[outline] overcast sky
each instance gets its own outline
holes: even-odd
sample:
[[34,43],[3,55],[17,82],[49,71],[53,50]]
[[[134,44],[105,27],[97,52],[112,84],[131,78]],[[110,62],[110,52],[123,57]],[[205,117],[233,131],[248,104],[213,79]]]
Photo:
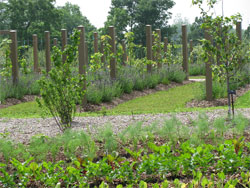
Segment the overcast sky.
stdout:
[[[79,5],[81,9],[83,15],[87,17],[93,25],[94,25],[98,28],[103,27],[107,17],[111,3],[111,0],[55,0],[57,1],[57,5],[61,6],[68,2]],[[224,0],[224,14],[225,16],[229,16],[231,15],[240,12],[243,17],[243,26],[244,30],[250,23],[250,0]],[[169,22],[172,23],[174,18],[179,14],[184,18],[184,17],[188,19],[191,24],[194,20],[196,16],[199,16],[200,10],[196,7],[192,6],[192,0],[173,0],[177,3],[176,4],[171,10],[172,14],[173,12],[172,21]],[[219,15],[222,11],[221,0],[220,1],[214,10],[215,13]]]

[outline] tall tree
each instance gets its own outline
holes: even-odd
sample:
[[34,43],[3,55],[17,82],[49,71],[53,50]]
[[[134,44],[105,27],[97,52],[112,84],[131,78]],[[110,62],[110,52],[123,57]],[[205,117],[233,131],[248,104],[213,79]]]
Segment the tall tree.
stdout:
[[90,22],[87,18],[88,17],[83,16],[78,5],[76,5],[72,4],[68,2],[63,6],[57,8],[60,10],[61,16],[62,27],[66,29],[70,33],[74,32],[73,31],[75,27],[76,28],[80,25],[86,26],[85,27],[86,32],[90,32],[96,29]]
[[48,30],[52,32],[57,30],[60,26],[60,21],[59,23],[60,18],[59,11],[56,9],[55,4],[55,0],[9,0],[7,4],[7,10],[9,17],[10,22],[9,25],[9,29],[14,29],[18,30],[18,36],[20,40],[22,40],[30,38],[33,33],[37,33],[38,35],[42,35],[45,30]]
[[188,37],[188,38],[193,40],[195,46],[196,45],[200,42],[198,41],[204,38],[204,31],[201,27],[201,26],[203,22],[203,18],[202,17],[198,18],[200,17],[196,17],[194,23],[192,23],[190,27],[190,31]]
[[165,35],[168,30],[168,21],[171,17],[171,13],[168,11],[176,4],[171,0],[112,0],[111,9],[106,23],[105,24],[105,28],[113,24],[117,29],[118,36],[123,37],[124,32],[131,31],[135,33],[135,42],[138,43],[145,44],[145,26],[148,24],[152,25],[153,29],[158,28],[164,30],[163,35]]

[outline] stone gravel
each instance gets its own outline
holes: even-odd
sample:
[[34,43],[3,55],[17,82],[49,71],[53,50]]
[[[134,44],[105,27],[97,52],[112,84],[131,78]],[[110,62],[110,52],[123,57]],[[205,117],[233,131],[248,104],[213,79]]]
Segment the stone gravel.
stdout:
[[[143,126],[149,125],[155,122],[159,123],[160,125],[164,123],[165,120],[169,119],[175,115],[183,124],[188,124],[192,120],[196,120],[201,112],[184,112],[182,113],[155,114],[129,115],[110,116],[88,117],[76,117],[72,125],[72,129],[77,130],[83,130],[90,133],[95,134],[99,131],[102,131],[106,125],[111,125],[113,129],[115,134],[132,124],[139,122],[143,122]],[[40,118],[32,119],[14,119],[0,118],[0,133],[8,133],[11,139],[16,142],[28,143],[31,137],[35,135],[42,134],[48,136],[55,136],[61,133],[55,122],[53,118],[44,119]],[[216,110],[204,112],[208,117],[211,120],[215,119],[222,116],[226,117],[227,113],[227,110]],[[236,109],[236,114],[240,113],[250,119],[250,109]]]

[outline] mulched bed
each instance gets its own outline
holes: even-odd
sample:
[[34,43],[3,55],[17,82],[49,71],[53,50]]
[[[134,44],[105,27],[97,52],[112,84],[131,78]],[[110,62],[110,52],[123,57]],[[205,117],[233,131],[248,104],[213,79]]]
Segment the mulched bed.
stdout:
[[[186,106],[186,107],[190,108],[194,107],[198,107],[205,108],[209,107],[226,106],[227,104],[227,100],[229,99],[225,98],[220,98],[222,99],[217,99],[212,101],[200,100],[202,101],[197,100],[193,100],[187,103]],[[239,97],[243,95],[250,90],[250,83],[249,85],[245,85],[247,86],[241,88],[236,91],[236,95],[234,95],[234,101],[236,101],[238,97]]]
[[6,99],[2,104],[0,101],[0,109],[6,108],[10,106],[15,105],[26,102],[30,102],[35,100],[35,97],[38,97],[35,95],[26,95],[21,99],[10,98]]

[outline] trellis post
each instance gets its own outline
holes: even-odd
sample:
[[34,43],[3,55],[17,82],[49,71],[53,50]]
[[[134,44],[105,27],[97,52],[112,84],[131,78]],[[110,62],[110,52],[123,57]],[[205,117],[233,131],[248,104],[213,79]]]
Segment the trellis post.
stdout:
[[[116,54],[116,49],[115,34],[115,30],[114,26],[110,26],[109,29],[109,34],[111,38],[110,42],[111,48],[112,53],[115,54]],[[110,61],[110,76],[112,80],[115,80],[116,78],[116,61],[114,57],[112,57]]]
[[98,33],[96,32],[94,32],[94,53],[98,53]]
[[190,40],[190,44],[189,42],[190,46],[189,44],[190,54],[190,62],[193,63],[193,59],[191,55],[193,51],[193,40]]
[[38,38],[36,34],[33,34],[33,51],[34,65],[34,72],[38,73],[39,72],[38,57]]
[[45,54],[46,58],[45,56],[46,60],[46,72],[48,73],[51,69],[51,62],[50,47],[50,33],[49,31],[45,31]]
[[[80,75],[84,75],[86,78],[86,68],[87,62],[86,64],[86,59],[85,55],[86,57],[85,49],[86,45],[85,44],[85,28],[82,26],[78,26],[78,30],[80,31],[80,42],[78,48],[78,50],[79,54],[78,52],[79,68],[79,73]],[[83,108],[84,107],[85,107],[87,103],[87,99],[85,94],[84,97],[82,101]],[[83,85],[83,90],[86,90],[87,88],[86,80],[84,80]]]
[[[242,23],[241,22],[237,22],[236,24],[236,28],[237,36],[240,41],[241,44],[242,40]],[[239,61],[239,64],[243,63],[242,62],[241,58]]]
[[162,68],[162,65],[159,61],[161,58],[161,30],[160,29],[156,29],[156,33],[158,34],[159,38],[159,46],[158,47],[156,60],[159,62],[157,62],[157,66],[158,70]]
[[[147,59],[151,61],[152,59],[152,26],[150,25],[146,25],[146,39],[147,55]],[[147,71],[148,73],[152,73],[152,64],[147,64]]]
[[188,52],[187,37],[187,27],[186,25],[182,25],[182,43],[183,59],[183,69],[186,74],[186,80],[188,80]]
[[[205,62],[206,70],[206,100],[210,101],[213,100],[212,89],[212,72],[211,65],[213,60],[211,54],[208,55],[210,55],[208,60],[209,61]],[[210,34],[209,34],[207,30],[205,30],[205,39],[211,42],[212,42],[212,38]]]
[[11,45],[11,53],[10,55],[12,63],[12,80],[14,85],[18,84],[19,78],[19,72],[18,61],[18,57],[17,40],[17,32],[16,30],[12,30],[9,32],[11,40],[12,41],[10,47]]

